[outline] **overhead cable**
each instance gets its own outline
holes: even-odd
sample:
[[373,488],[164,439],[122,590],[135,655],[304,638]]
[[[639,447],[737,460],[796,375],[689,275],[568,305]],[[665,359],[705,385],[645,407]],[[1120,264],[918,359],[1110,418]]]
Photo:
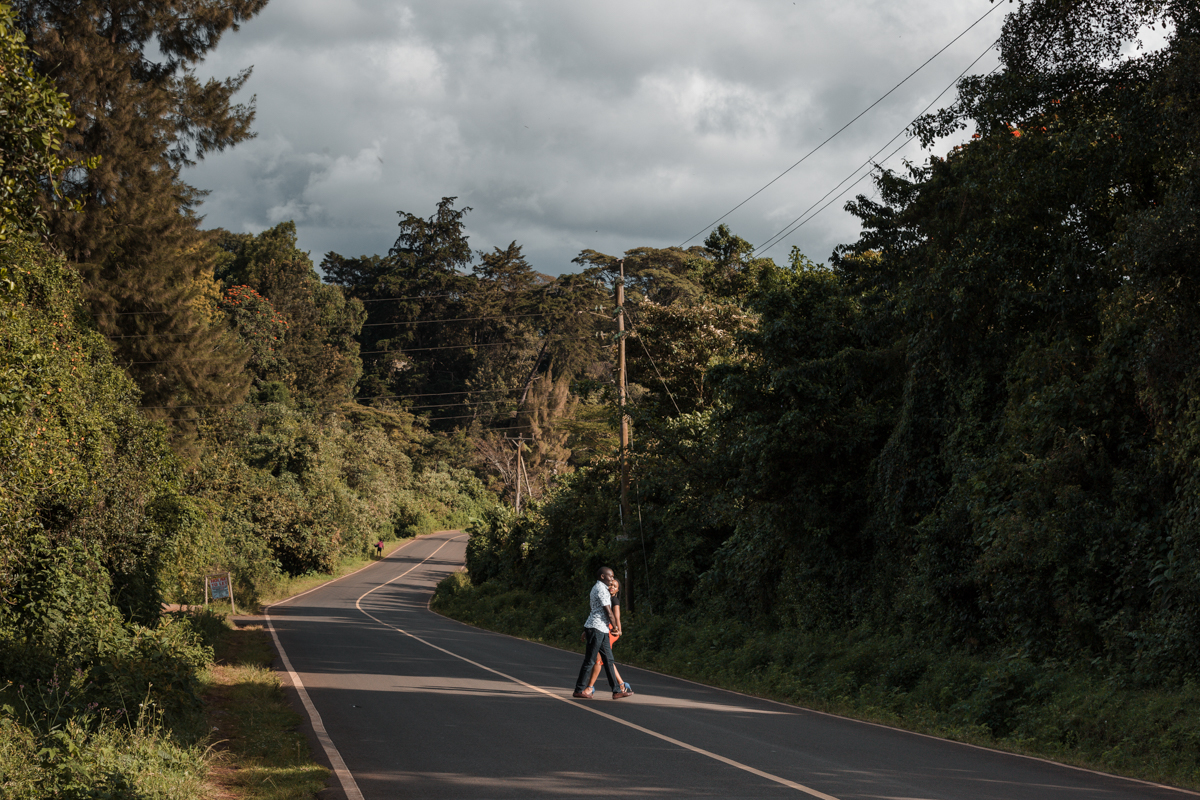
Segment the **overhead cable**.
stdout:
[[[890,139],[861,165],[814,203],[780,231],[755,248],[754,254],[764,253],[801,227],[860,182],[866,175],[861,176],[848,187],[810,216],[805,217],[835,191],[852,178],[863,168],[874,163],[876,158],[898,138],[906,133],[913,124],[940,100],[943,95],[955,86],[970,69],[998,44],[998,39],[992,43],[977,57],[904,128]],[[897,149],[883,159],[884,163],[916,137],[911,135]]]
[[681,247],[711,229],[820,150],[828,143],[865,115],[975,27],[1003,4],[997,0],[988,11],[981,16],[961,33],[935,53],[903,79],[856,116],[786,169],[735,206],[697,232],[691,235],[678,246]]
[[[362,351],[354,355],[360,356],[367,355],[389,354],[400,355],[408,353],[438,350],[451,350],[520,345],[525,343],[509,341],[503,342],[480,343],[467,345],[455,345],[435,346],[420,348],[400,348],[371,351]],[[169,359],[140,361],[120,361],[126,365],[146,365],[168,363],[200,363],[225,360],[219,357],[206,358]],[[596,337],[590,336],[580,337],[551,337],[550,341],[559,342],[581,341],[588,340]]]

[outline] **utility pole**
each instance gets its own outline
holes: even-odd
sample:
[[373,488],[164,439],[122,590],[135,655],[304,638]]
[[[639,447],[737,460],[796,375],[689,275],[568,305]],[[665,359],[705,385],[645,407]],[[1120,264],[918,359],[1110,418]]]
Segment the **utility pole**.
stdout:
[[[630,438],[628,417],[626,412],[627,391],[626,382],[625,324],[624,259],[618,260],[619,278],[616,288],[616,305],[618,329],[618,399],[620,418],[620,456],[621,478],[620,509],[621,533],[618,539],[628,540],[627,526],[630,515],[628,491],[629,485]],[[625,603],[627,611],[632,612],[632,587],[629,578],[629,569],[627,559],[624,566],[623,586],[625,593]]]
[[[523,437],[518,438],[518,451],[519,461],[521,473],[524,477],[527,497],[532,502],[532,489],[528,474],[528,470],[523,461]],[[532,435],[530,439],[532,445],[533,440]]]
[[628,497],[629,479],[629,422],[626,413],[627,392],[626,380],[625,328],[624,259],[618,261],[619,269],[619,279],[616,289],[616,305],[618,329],[618,399],[620,418],[620,443],[621,489],[620,501],[622,536],[626,535],[625,527],[629,518],[629,501]]
[[526,492],[527,496],[532,500],[532,490],[527,471],[523,462],[523,448],[524,436],[518,436],[515,442],[517,452],[515,468],[516,478],[516,488],[515,511],[519,515],[521,511],[521,489],[522,477],[524,477]]
[[516,475],[516,485],[515,508],[516,513],[519,517],[521,509],[521,440],[518,438],[516,446],[517,448],[517,455],[515,467]]

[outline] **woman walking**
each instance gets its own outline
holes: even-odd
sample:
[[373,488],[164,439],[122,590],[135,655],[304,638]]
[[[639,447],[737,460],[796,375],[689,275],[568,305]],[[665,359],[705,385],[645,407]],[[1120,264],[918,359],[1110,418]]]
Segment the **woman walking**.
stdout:
[[[619,581],[615,577],[607,584],[611,596],[610,601],[613,614],[617,626],[609,625],[609,639],[610,649],[620,636],[622,631],[621,625],[619,591],[620,587]],[[622,692],[629,694],[634,693],[629,684],[622,679],[614,659],[611,665],[616,681]],[[601,659],[597,657],[593,666],[588,685],[589,690],[593,689],[601,671]]]

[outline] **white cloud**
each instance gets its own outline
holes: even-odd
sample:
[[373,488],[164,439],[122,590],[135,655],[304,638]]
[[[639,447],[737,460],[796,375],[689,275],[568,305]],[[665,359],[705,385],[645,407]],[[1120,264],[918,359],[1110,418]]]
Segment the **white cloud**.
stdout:
[[[209,225],[254,232],[284,219],[296,219],[302,247],[353,255],[386,251],[394,241],[397,210],[428,216],[441,196],[455,195],[475,210],[465,218],[476,249],[522,243],[536,268],[553,273],[573,269],[569,260],[584,247],[615,253],[634,246],[678,244],[755,191],[850,119],[991,7],[987,0],[727,0],[578,2],[334,0],[274,0],[261,15],[224,39],[205,66],[212,74],[225,76],[253,63],[249,90],[257,94],[259,138],[209,159],[185,177],[211,193],[203,209]],[[727,219],[733,230],[758,245],[827,191],[898,131],[995,37],[1003,15],[998,11],[862,120]],[[840,210],[848,195],[770,254],[781,259],[792,242],[820,262],[835,245],[856,238],[857,222]],[[984,72],[996,63],[990,55],[975,70]]]

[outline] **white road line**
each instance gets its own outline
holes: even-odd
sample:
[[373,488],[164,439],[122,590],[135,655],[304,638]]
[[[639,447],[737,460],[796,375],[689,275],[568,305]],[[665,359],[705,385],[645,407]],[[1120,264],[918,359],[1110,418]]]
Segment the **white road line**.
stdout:
[[429,559],[447,544],[460,538],[456,537],[447,541],[422,561],[394,578],[367,591],[356,600],[356,608],[365,615],[385,627],[407,636],[438,651],[551,698],[597,715],[682,748],[822,800],[839,800],[832,796],[803,785],[755,768],[608,714],[584,703],[576,703],[571,699],[526,682],[441,647],[409,632],[384,622],[362,608],[361,603],[364,598],[381,588],[403,577]]
[[[264,607],[264,617],[268,628],[284,666],[294,686],[309,717],[315,733],[337,777],[348,800],[365,800],[357,784],[334,743],[325,728],[321,717],[313,704],[301,679],[294,669],[272,624],[269,612],[271,607],[285,603],[329,585],[336,581],[331,581],[314,588]],[[393,554],[424,538],[420,537],[407,543],[393,552]],[[365,566],[361,569],[342,577],[348,577],[381,562],[374,562]],[[434,554],[430,554],[427,558],[402,574],[406,575],[413,569],[428,560]],[[451,539],[438,548],[435,553],[447,544]]]
[[321,718],[310,698],[299,676],[294,670],[270,619],[269,613],[264,610],[267,625],[285,667],[307,713],[315,733],[340,782],[348,800],[364,800],[363,796],[337,748],[333,743],[324,726]]

